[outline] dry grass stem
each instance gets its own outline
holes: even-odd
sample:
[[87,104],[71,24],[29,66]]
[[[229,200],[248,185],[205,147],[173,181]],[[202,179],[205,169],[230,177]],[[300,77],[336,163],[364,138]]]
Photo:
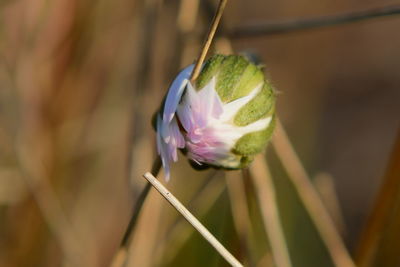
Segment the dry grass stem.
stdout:
[[252,247],[250,243],[250,238],[253,234],[246,195],[244,183],[242,173],[239,171],[229,171],[225,173],[225,178],[229,195],[234,225],[239,236],[239,241],[241,242],[241,246],[245,252],[246,260],[253,265],[254,260],[252,256]]
[[[156,266],[161,265],[161,262],[167,263],[174,259],[184,245],[189,239],[195,230],[191,227],[179,216],[168,230],[166,237],[158,242],[155,252],[157,259],[160,264]],[[210,210],[225,190],[225,185],[220,177],[215,177],[222,172],[213,171],[207,179],[208,180],[200,190],[187,205],[191,209],[196,211],[198,219],[204,217]]]
[[[156,259],[155,254],[155,249],[160,239],[160,237],[165,236],[165,229],[166,229],[163,218],[163,214],[166,207],[164,199],[160,198],[158,193],[151,189],[139,217],[136,228],[128,247],[128,255],[124,267],[149,266],[158,266],[154,263]],[[148,185],[149,183],[143,180]]]
[[400,189],[400,131],[399,131],[387,168],[383,183],[374,205],[372,212],[363,233],[358,247],[356,253],[356,261],[359,267],[365,267],[372,266],[373,260],[375,259],[377,251],[382,244],[382,240],[384,235],[385,229],[388,228],[390,220],[397,221],[392,219],[399,201]]
[[[278,267],[285,266],[291,266],[290,256],[289,258],[288,250],[281,227],[281,225],[275,199],[273,195],[274,191],[273,188],[265,188],[268,182],[273,187],[271,180],[270,182],[262,180],[266,178],[261,178],[259,174],[265,174],[265,176],[269,175],[265,166],[261,167],[261,171],[257,170],[258,176],[254,177],[252,172],[253,179],[260,178],[261,181],[255,181],[258,200],[261,207],[266,230],[274,253],[274,259]],[[252,229],[247,226],[249,225],[247,221],[249,217],[248,210],[243,209],[244,204],[238,204],[241,202],[245,203],[247,199],[243,196],[238,201],[237,197],[244,194],[243,190],[244,186],[238,184],[244,180],[232,179],[238,177],[227,177],[228,192],[231,198],[231,202],[234,218],[235,225],[238,229],[239,234],[245,234],[239,228],[247,228],[247,232]],[[228,54],[234,53],[231,41],[228,39],[223,37],[216,40],[216,46],[218,50]],[[252,164],[252,166],[257,165],[258,157]],[[260,192],[260,186],[263,187]],[[262,207],[268,204],[268,207]],[[251,167],[251,170],[256,167]],[[233,175],[227,174],[229,176]]]
[[315,226],[327,248],[336,267],[355,267],[354,263],[347,250],[331,218],[325,208],[319,196],[292,146],[284,129],[280,121],[277,120],[275,133],[272,144],[277,154],[300,197]]
[[[131,237],[139,215],[142,208],[145,200],[149,192],[150,187],[148,183],[140,195],[140,196],[135,206],[135,210],[132,216],[130,221],[126,232],[122,241],[120,248],[116,254],[112,262],[112,266],[120,266],[115,261],[122,262],[126,262],[126,257],[127,253],[126,251],[129,246],[129,240],[133,237]],[[225,7],[227,0],[221,0],[218,7],[216,14],[213,20],[205,42],[195,66],[191,76],[192,83],[198,76],[203,62],[208,51],[214,36],[217,28]],[[154,163],[153,169],[157,168],[155,172],[154,169],[152,172],[156,177],[161,167],[161,162],[158,156]],[[125,259],[121,261],[122,256],[120,255],[125,255]]]
[[349,13],[345,14],[326,16],[314,18],[291,20],[280,22],[268,22],[242,26],[233,31],[229,36],[232,38],[238,38],[267,35],[278,34],[302,30],[346,24],[386,16],[396,15],[400,14],[400,5],[389,6],[380,8],[376,8],[368,10]]
[[127,256],[127,251],[124,247],[124,249],[119,249],[115,255],[112,262],[111,263],[110,267],[116,267],[123,266],[126,260]]
[[334,182],[334,178],[328,173],[318,173],[314,178],[313,183],[316,189],[319,193],[320,197],[332,218],[338,230],[342,235],[346,233],[346,227],[344,219],[343,214],[339,201],[337,193]]
[[213,39],[219,23],[221,19],[223,12],[227,2],[227,0],[221,0],[217,9],[217,11],[214,17],[202,49],[198,58],[191,76],[190,81],[193,83],[197,78],[200,72],[202,65],[204,61]]
[[[128,248],[132,239],[132,236],[139,217],[141,211],[143,207],[145,201],[149,193],[151,186],[147,183],[139,196],[134,206],[133,212],[125,233],[118,250],[114,256],[110,266],[115,267],[123,266],[126,262],[128,253]],[[158,155],[155,160],[152,167],[152,173],[157,177],[160,171],[161,167],[161,160]]]
[[205,238],[215,249],[231,266],[238,267],[243,266],[216,238],[214,237],[183,205],[179,201],[179,200],[174,197],[171,192],[169,192],[151,173],[147,173],[143,175],[143,176],[176,210]]
[[252,178],[257,196],[258,202],[260,206],[266,232],[267,232],[270,243],[273,258],[277,267],[288,267],[292,266],[288,249],[284,235],[278,209],[275,193],[275,188],[269,171],[265,161],[264,155],[259,155],[254,160],[250,168],[251,178]]
[[271,253],[270,252],[266,252],[261,258],[257,264],[256,267],[274,267],[274,265]]

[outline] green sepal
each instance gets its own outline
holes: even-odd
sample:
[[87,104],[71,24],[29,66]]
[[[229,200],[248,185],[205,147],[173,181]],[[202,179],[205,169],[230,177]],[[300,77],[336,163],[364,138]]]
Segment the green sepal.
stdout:
[[249,133],[241,137],[236,143],[232,151],[233,153],[244,156],[254,155],[262,151],[267,143],[271,137],[275,126],[275,116],[273,116],[268,126],[263,130],[255,132]]
[[238,111],[234,118],[234,124],[238,126],[245,126],[256,121],[272,114],[274,110],[275,102],[275,94],[273,90],[271,85],[267,82],[265,82],[264,86],[258,94]]
[[211,79],[217,74],[221,65],[225,58],[225,57],[226,56],[217,54],[212,57],[206,61],[199,76],[196,81],[196,89],[199,90],[201,89],[208,84]]
[[196,89],[199,90],[208,84],[213,77],[216,77],[216,90],[222,101],[222,102],[227,103],[249,94],[256,86],[264,82],[264,75],[260,68],[249,61],[249,60],[242,56],[236,55],[228,55],[228,56],[217,54],[207,60],[196,82]]
[[247,95],[256,87],[264,82],[264,75],[262,71],[261,71],[259,67],[253,64],[248,64],[248,65],[241,76],[241,77],[232,94],[232,100],[234,100]]
[[241,78],[247,67],[250,63],[243,57],[234,55],[229,55],[231,56],[227,56],[223,62],[219,72],[217,75],[216,90],[220,97],[223,103],[227,103],[233,101],[233,96],[235,89],[239,83]]

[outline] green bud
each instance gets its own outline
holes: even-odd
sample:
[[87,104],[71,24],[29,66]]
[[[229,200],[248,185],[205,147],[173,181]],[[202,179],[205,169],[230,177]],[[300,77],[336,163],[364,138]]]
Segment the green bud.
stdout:
[[261,88],[255,96],[238,110],[230,122],[239,130],[256,122],[265,119],[270,118],[269,123],[262,129],[258,129],[253,132],[248,132],[236,140],[231,150],[232,154],[230,160],[218,162],[218,167],[233,169],[245,167],[252,161],[254,155],[262,151],[265,147],[272,135],[275,124],[275,92],[270,82],[265,79],[262,69],[245,58],[237,55],[230,55],[226,56],[217,54],[207,60],[196,82],[196,90],[200,90],[206,86],[212,78],[216,77],[216,84],[215,89],[224,105],[249,95],[261,86]]

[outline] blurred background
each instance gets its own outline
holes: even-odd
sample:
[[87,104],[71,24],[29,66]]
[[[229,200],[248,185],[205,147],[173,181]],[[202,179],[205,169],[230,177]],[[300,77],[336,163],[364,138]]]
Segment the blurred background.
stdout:
[[[177,71],[196,59],[218,1],[180,0],[52,0],[1,0],[0,8],[0,266],[109,266],[123,236],[135,203],[145,183],[141,175],[150,169],[155,156],[155,135],[149,122]],[[351,255],[355,252],[381,186],[389,175],[387,169],[399,167],[399,149],[395,147],[400,121],[400,15],[376,18],[336,26],[273,34],[240,35],[234,30],[265,22],[276,22],[341,14],[400,4],[390,0],[288,1],[229,1],[211,53],[245,52],[258,58],[278,92],[277,111],[292,143]],[[275,266],[261,212],[262,207],[249,174],[242,176],[240,172],[194,171],[181,154],[179,163],[173,165],[171,182],[166,185],[245,266]],[[129,249],[128,266],[227,266],[223,259],[153,190],[145,203]],[[273,180],[280,217],[293,266],[335,266],[285,169],[270,145],[266,154]],[[400,266],[399,227],[400,193],[394,192],[391,214],[382,224],[392,232],[381,233],[378,249],[365,266]],[[398,172],[393,172],[394,180],[399,181]],[[398,184],[392,183],[389,189],[396,190]]]

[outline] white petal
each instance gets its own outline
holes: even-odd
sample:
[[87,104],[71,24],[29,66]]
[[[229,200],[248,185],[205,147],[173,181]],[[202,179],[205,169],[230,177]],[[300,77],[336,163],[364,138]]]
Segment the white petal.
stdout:
[[230,121],[236,114],[239,110],[241,108],[254,98],[261,90],[263,86],[263,83],[261,83],[246,96],[237,99],[231,102],[224,105],[224,111],[220,118],[221,121]]
[[203,114],[203,116],[208,117],[210,116],[213,110],[213,106],[215,102],[215,98],[218,98],[218,94],[215,90],[215,86],[216,82],[215,81],[215,77],[213,77],[209,83],[203,88],[199,91],[198,95],[199,99],[200,110]]
[[182,103],[183,104],[178,105],[177,112],[178,117],[184,129],[188,132],[190,132],[193,128],[194,126],[193,121],[193,117],[191,111],[190,106]]
[[241,135],[244,135],[249,133],[252,132],[260,131],[264,129],[268,126],[271,121],[272,117],[271,116],[260,120],[258,120],[252,123],[242,127],[236,127],[239,132],[240,130]]

